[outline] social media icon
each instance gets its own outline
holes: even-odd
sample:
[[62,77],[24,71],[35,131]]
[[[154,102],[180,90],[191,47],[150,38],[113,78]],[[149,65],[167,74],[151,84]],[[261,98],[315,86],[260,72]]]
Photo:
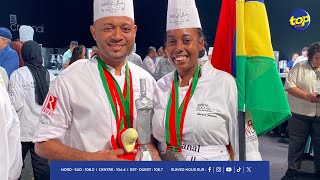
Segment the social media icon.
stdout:
[[216,172],[221,172],[222,171],[221,167],[216,167]]
[[226,167],[226,172],[232,172],[232,168],[230,167]]
[[240,167],[239,166],[236,170],[237,173],[240,173],[242,168]]
[[247,172],[251,173],[252,171],[251,172],[251,167],[246,167],[246,172]]
[[211,172],[211,167],[208,167],[208,172]]

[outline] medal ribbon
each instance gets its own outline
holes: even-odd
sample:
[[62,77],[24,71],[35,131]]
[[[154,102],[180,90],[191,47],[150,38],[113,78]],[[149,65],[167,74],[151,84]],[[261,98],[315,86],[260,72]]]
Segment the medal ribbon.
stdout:
[[193,95],[196,88],[196,86],[198,82],[200,69],[200,65],[199,64],[194,74],[192,82],[189,87],[186,95],[185,96],[183,101],[179,108],[179,93],[178,89],[179,85],[179,79],[177,71],[174,72],[174,81],[173,79],[171,94],[169,98],[167,107],[166,112],[165,128],[166,134],[166,138],[167,150],[169,150],[173,152],[181,152],[182,132],[183,132],[184,120],[188,104]]
[[[103,85],[112,109],[117,125],[117,133],[118,135],[120,131],[125,128],[132,128],[133,126],[133,89],[131,72],[128,66],[128,64],[126,61],[126,66],[125,81],[123,93],[122,92],[120,87],[118,83],[114,78],[110,72],[109,68],[104,64],[100,57],[97,57],[98,63],[98,67]],[[118,108],[116,107],[119,107],[120,111],[120,113],[118,113]]]

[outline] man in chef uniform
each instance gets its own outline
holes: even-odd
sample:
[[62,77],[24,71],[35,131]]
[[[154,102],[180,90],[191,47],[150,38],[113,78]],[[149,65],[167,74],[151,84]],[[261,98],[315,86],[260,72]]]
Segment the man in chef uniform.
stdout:
[[[126,60],[126,56],[131,52],[134,44],[137,28],[134,22],[133,0],[94,0],[93,6],[94,12],[94,22],[90,30],[99,50],[99,57],[94,57],[87,61],[77,61],[59,75],[51,86],[43,107],[39,125],[36,131],[34,139],[36,152],[42,157],[51,160],[124,160],[117,157],[126,153],[123,148],[113,149],[111,143],[118,139],[118,135],[122,127],[128,128],[135,127],[135,122],[137,115],[134,102],[140,95],[140,89],[139,78],[146,78],[147,96],[152,100],[157,86],[155,81],[151,75],[141,68]],[[153,145],[147,146],[153,154],[155,160],[159,157]]]

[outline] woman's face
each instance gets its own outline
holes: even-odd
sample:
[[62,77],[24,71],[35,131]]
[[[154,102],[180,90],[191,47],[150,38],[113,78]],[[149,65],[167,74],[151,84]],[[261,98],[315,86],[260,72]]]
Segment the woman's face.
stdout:
[[83,48],[82,55],[84,58],[86,54],[86,48]]
[[320,68],[320,52],[318,52],[314,54],[311,60],[311,63],[314,67],[319,68]]
[[198,64],[198,59],[199,51],[203,49],[204,43],[204,39],[200,38],[197,29],[193,28],[189,28],[185,29],[176,29],[167,31],[166,36],[166,53],[169,59],[176,68],[177,69],[179,73],[183,72],[185,73],[189,71],[195,70]]

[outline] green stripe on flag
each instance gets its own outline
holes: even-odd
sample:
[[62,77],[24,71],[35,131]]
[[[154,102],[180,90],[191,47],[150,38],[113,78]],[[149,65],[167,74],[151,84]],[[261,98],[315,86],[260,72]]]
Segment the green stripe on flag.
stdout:
[[246,73],[246,56],[236,56],[236,65],[237,69],[236,74],[236,81],[238,89],[238,110],[244,112],[246,111],[245,107],[245,103],[246,93],[245,95],[246,85],[245,79]]
[[246,57],[246,93],[246,110],[250,111],[252,115],[253,124],[256,131],[258,135],[262,134],[270,130],[279,125],[284,121],[288,119],[291,115],[290,108],[287,99],[285,91],[283,85],[276,67],[275,60],[267,57],[256,56],[254,57]]

